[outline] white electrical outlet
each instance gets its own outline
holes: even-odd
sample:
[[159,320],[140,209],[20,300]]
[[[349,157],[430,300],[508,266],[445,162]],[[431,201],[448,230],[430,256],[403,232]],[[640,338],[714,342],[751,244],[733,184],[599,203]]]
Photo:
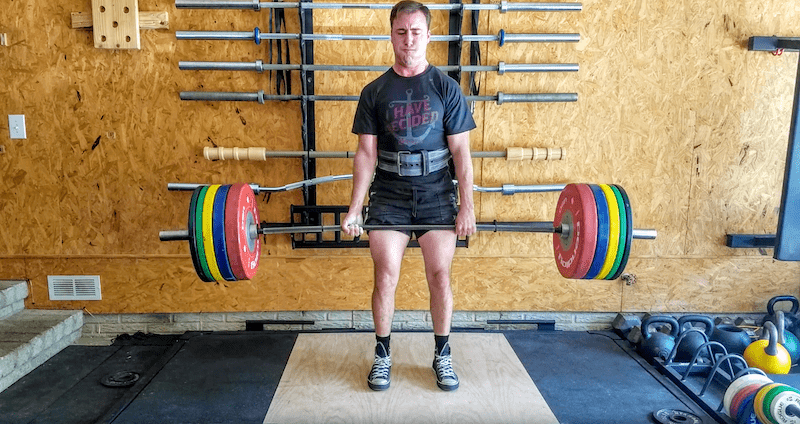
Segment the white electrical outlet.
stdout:
[[9,123],[10,139],[26,139],[25,116],[23,115],[9,115],[8,118]]

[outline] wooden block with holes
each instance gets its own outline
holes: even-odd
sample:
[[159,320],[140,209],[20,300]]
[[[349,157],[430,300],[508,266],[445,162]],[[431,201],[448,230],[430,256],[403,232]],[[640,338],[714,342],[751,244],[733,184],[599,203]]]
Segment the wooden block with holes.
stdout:
[[92,0],[92,15],[94,42],[95,48],[120,49],[140,49],[138,0]]

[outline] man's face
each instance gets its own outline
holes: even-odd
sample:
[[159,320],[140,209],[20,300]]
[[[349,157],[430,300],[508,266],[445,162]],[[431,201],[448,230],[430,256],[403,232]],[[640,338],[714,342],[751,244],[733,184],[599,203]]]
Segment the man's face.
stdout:
[[410,13],[401,13],[396,17],[392,28],[391,39],[397,63],[406,67],[412,67],[426,61],[426,50],[427,46],[430,41],[430,31],[427,25],[425,15],[420,11]]

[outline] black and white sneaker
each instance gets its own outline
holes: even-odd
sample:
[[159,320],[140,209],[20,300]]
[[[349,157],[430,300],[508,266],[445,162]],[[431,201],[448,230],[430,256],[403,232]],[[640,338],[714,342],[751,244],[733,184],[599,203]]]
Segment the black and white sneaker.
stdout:
[[432,367],[436,375],[437,385],[441,390],[448,391],[452,391],[458,389],[459,385],[459,380],[452,367],[452,358],[450,353],[449,342],[442,350],[442,354],[435,353],[435,356]]
[[[382,391],[388,389],[390,385],[391,361],[391,357],[386,353],[382,344],[378,343],[373,364],[367,380],[369,388],[375,391]],[[379,355],[379,353],[383,354],[384,356]]]

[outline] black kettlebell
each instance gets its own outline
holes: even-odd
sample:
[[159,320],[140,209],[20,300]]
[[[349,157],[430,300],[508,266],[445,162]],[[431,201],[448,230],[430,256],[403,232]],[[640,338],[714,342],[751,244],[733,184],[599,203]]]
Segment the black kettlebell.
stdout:
[[775,304],[781,302],[791,302],[791,307],[789,311],[784,313],[784,323],[785,329],[793,333],[794,333],[798,323],[797,313],[800,306],[800,302],[796,297],[789,295],[779,295],[770,299],[767,304],[767,313],[761,323],[762,327],[765,322],[772,322],[777,327],[779,323],[777,317],[775,310]]
[[747,332],[741,328],[731,324],[719,324],[715,326],[709,340],[718,342],[726,348],[727,352],[742,355],[747,347],[752,341]]
[[[672,350],[675,344],[675,338],[678,334],[679,328],[678,322],[675,318],[668,316],[650,316],[643,321],[641,326],[642,330],[642,341],[638,349],[641,356],[648,360],[657,357],[662,359],[666,359]],[[659,323],[663,323],[671,325],[671,330],[669,334],[664,333],[656,330],[651,331],[650,326]]]
[[[687,362],[691,360],[700,346],[711,339],[710,337],[714,330],[714,325],[713,321],[709,316],[701,315],[686,315],[681,317],[677,320],[680,331],[676,341],[678,344],[675,356],[675,361],[682,362]],[[704,327],[703,333],[707,336],[705,337],[698,331],[687,331],[693,328],[698,328],[692,324],[701,323]],[[709,357],[707,349],[703,349],[699,357]]]

